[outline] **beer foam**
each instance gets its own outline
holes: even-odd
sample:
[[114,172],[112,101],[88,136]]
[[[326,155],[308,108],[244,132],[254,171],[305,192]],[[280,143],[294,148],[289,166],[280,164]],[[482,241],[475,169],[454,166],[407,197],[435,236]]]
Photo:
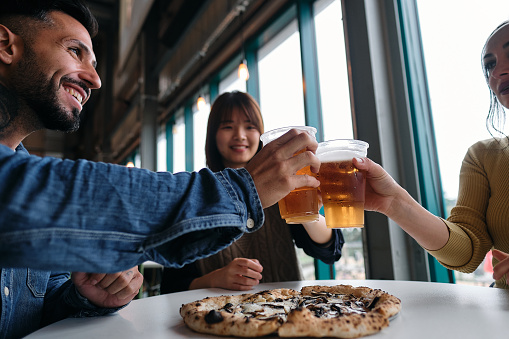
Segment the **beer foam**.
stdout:
[[332,150],[328,151],[324,151],[316,155],[321,162],[345,161],[347,161],[351,160],[356,157],[363,156],[357,152],[349,150]]

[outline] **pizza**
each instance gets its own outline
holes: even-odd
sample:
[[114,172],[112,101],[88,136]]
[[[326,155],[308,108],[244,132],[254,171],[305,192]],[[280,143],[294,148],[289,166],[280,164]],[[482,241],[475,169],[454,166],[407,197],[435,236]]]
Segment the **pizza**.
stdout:
[[275,289],[252,293],[228,296],[209,297],[183,305],[180,309],[180,314],[188,327],[197,332],[222,336],[255,337],[277,334],[281,337],[322,337],[355,338],[378,332],[389,325],[389,318],[397,314],[401,308],[401,301],[396,297],[381,290],[364,287],[355,287],[348,285],[337,285],[333,286],[304,286],[300,292],[292,289]]

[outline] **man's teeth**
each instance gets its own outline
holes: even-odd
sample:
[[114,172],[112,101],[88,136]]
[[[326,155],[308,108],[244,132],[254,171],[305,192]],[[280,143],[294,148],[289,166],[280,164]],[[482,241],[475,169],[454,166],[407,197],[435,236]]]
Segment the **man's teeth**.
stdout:
[[80,104],[82,103],[83,99],[82,95],[78,92],[71,88],[67,88],[66,86],[65,90],[77,99]]

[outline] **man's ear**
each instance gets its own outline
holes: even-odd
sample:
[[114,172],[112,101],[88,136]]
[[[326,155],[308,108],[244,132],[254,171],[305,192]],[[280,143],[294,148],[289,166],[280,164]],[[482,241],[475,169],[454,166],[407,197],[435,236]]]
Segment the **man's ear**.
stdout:
[[22,47],[22,41],[21,37],[15,34],[5,26],[0,24],[0,61],[5,64],[11,64],[15,58],[19,57],[17,54],[21,53]]

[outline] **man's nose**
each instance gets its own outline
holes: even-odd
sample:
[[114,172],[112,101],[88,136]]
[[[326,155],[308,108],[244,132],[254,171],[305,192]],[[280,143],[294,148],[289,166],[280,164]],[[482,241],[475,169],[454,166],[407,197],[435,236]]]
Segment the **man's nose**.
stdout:
[[98,89],[102,86],[101,80],[94,66],[90,65],[86,67],[79,73],[79,78],[82,80],[87,83],[88,87],[91,89]]

